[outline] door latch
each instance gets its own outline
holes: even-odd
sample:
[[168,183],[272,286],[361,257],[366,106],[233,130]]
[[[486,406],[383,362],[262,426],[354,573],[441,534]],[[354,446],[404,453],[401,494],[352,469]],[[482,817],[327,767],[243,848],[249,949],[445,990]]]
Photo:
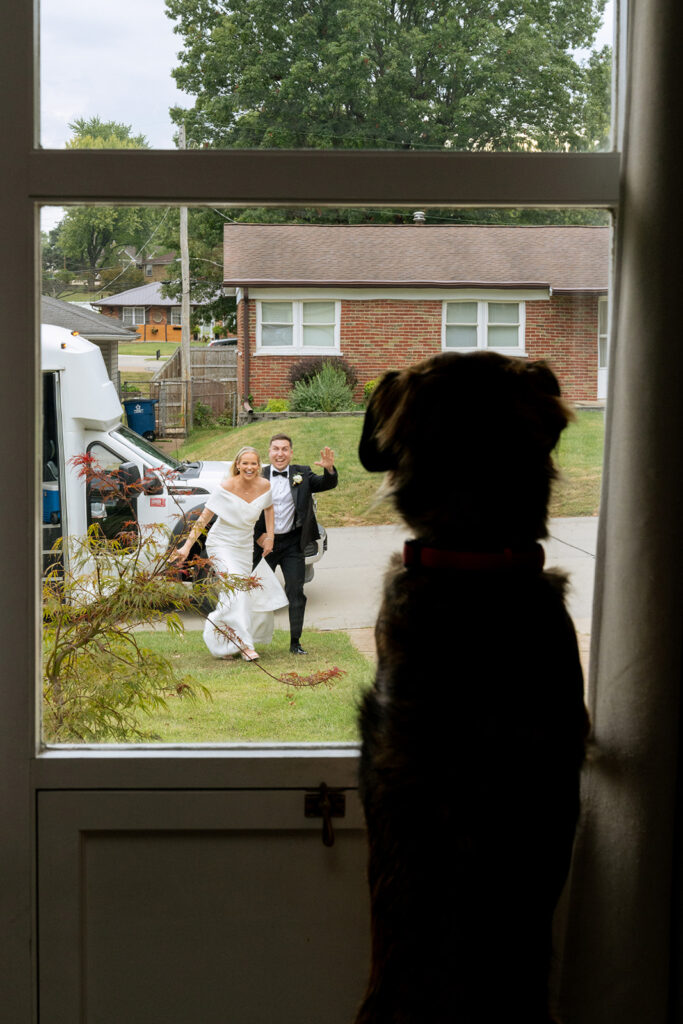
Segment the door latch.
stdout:
[[331,818],[341,818],[345,817],[345,795],[342,791],[330,789],[325,783],[321,783],[317,791],[305,794],[305,818],[323,818],[322,837],[323,844],[329,847],[334,846],[335,837]]

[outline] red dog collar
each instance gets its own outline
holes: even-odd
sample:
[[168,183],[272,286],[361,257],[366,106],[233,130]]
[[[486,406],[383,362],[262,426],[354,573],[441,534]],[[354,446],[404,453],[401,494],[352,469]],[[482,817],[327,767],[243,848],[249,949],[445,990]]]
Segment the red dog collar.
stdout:
[[458,551],[424,546],[417,540],[405,541],[403,552],[403,564],[409,568],[443,568],[468,571],[489,571],[522,570],[539,572],[543,569],[545,558],[544,548],[537,543],[530,549],[523,551],[515,551],[506,548],[501,552],[480,552]]

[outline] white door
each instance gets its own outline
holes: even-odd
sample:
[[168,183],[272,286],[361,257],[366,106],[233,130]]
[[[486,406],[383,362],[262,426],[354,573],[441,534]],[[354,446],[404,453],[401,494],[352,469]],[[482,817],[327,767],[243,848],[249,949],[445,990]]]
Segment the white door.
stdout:
[[333,819],[335,845],[324,845],[320,819],[305,817],[306,794],[299,789],[257,791],[154,790],[91,792],[81,790],[42,792],[38,798],[39,973],[40,1019],[50,1024],[143,1022],[147,1024],[208,1024],[277,1022],[281,1024],[349,1024],[360,1000],[368,957],[366,897],[364,880],[365,842],[361,812],[353,791],[341,795],[346,801],[345,816]]
[[[425,206],[617,205],[618,163],[613,154],[571,154],[571,174],[557,175],[557,154],[369,152],[107,151],[52,150],[36,145],[33,53],[37,4],[16,4],[5,26],[2,172],[1,213],[7,245],[0,248],[0,284],[4,322],[0,413],[5,479],[12,482],[3,507],[3,586],[0,590],[0,641],[3,657],[0,769],[3,882],[0,890],[3,1014],[15,1024],[225,1021],[330,1024],[349,1020],[363,986],[368,942],[364,839],[356,793],[357,751],[336,748],[220,749],[156,747],[42,749],[39,736],[40,511],[38,385],[36,204],[215,203],[219,198],[236,205]],[[335,845],[322,843],[322,820],[306,817],[305,798],[323,783],[346,796],[344,815],[334,819]]]
[[598,340],[597,399],[605,399],[607,394],[609,347],[608,297],[601,297],[598,301]]

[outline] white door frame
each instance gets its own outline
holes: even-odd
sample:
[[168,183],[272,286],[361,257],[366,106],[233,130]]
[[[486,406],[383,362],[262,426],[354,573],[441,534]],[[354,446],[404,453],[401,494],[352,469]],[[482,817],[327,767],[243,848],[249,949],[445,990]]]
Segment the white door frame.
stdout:
[[64,748],[41,752],[38,739],[39,710],[35,684],[39,667],[40,577],[39,380],[39,258],[38,205],[74,202],[210,203],[310,205],[471,206],[617,207],[620,166],[618,154],[437,153],[173,151],[42,151],[34,135],[35,81],[34,49],[36,2],[12,4],[4,22],[3,88],[0,93],[5,131],[1,153],[3,190],[0,196],[5,243],[0,249],[0,286],[3,298],[3,372],[1,376],[0,427],[4,438],[3,477],[12,486],[3,503],[2,565],[5,584],[0,592],[0,641],[3,653],[2,713],[0,717],[0,785],[3,877],[0,924],[4,953],[1,964],[4,1013],[16,1024],[37,1021],[35,941],[36,923],[36,805],[39,791],[173,789],[304,789],[325,780],[330,786],[355,787],[357,751],[348,747],[261,748],[155,747]]

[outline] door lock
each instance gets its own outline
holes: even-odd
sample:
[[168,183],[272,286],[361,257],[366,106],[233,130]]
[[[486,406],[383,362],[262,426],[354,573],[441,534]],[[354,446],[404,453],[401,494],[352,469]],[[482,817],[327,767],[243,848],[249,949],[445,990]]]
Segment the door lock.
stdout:
[[330,789],[325,783],[321,783],[318,791],[305,794],[305,818],[323,818],[322,837],[323,844],[329,847],[334,846],[335,837],[331,818],[341,818],[345,817],[345,795],[343,791]]

